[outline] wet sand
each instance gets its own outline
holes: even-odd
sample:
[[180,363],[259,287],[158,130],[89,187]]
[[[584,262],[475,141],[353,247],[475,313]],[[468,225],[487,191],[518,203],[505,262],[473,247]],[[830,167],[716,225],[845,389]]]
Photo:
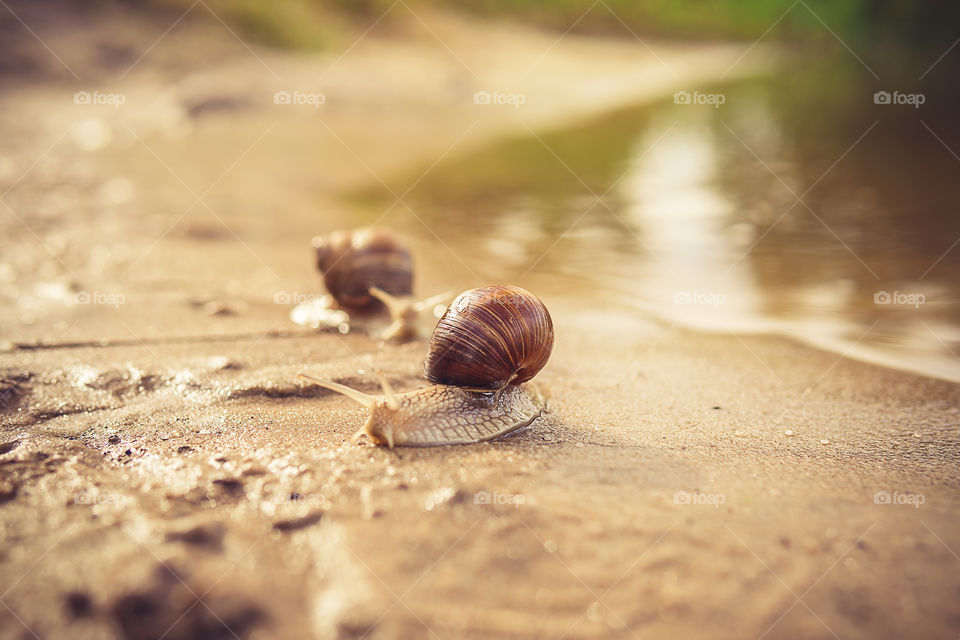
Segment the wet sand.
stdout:
[[[352,210],[336,194],[375,179],[353,155],[382,158],[374,173],[404,186],[469,125],[472,116],[452,115],[411,151],[408,126],[385,116],[372,131],[360,126],[370,111],[345,109],[327,122],[348,144],[326,140],[332,150],[309,184],[295,167],[297,123],[285,118],[203,199],[230,224],[203,209],[176,217],[277,118],[257,109],[190,120],[188,144],[171,128],[139,133],[148,151],[107,115],[112,138],[94,154],[73,144],[55,146],[21,182],[5,177],[6,201],[29,225],[5,217],[4,333],[0,475],[0,637],[143,638],[344,638],[843,637],[956,637],[960,631],[960,535],[957,531],[960,389],[956,384],[864,364],[778,337],[695,334],[605,300],[592,309],[537,280],[525,281],[550,307],[558,336],[553,358],[536,380],[549,399],[549,412],[530,427],[500,441],[470,446],[391,450],[350,442],[366,413],[347,399],[295,380],[301,370],[376,393],[374,369],[383,369],[399,391],[421,387],[425,341],[383,346],[360,330],[346,335],[306,331],[288,322],[289,304],[274,304],[276,293],[319,292],[306,245],[311,234],[349,221]],[[11,132],[8,155],[24,170],[50,143],[30,127],[50,133],[76,115],[49,98],[73,92],[24,85],[3,100],[21,115],[34,106],[40,115],[26,126],[7,110],[2,129]],[[424,294],[483,283],[425,230],[409,230],[418,260],[417,289]],[[66,304],[78,291],[124,296],[122,304]],[[523,125],[497,115],[475,144]],[[254,78],[251,61],[230,53],[230,78]],[[162,66],[168,54],[130,77],[131,94]],[[267,64],[308,64],[273,53]],[[273,212],[289,221],[274,230]],[[134,129],[136,110],[121,116]]]
[[[538,378],[550,399],[550,412],[526,430],[498,442],[470,446],[389,450],[350,442],[366,411],[343,398],[294,381],[302,369],[376,393],[372,367],[383,367],[400,390],[421,387],[422,342],[384,348],[361,336],[322,335],[110,348],[50,349],[4,355],[2,367],[29,375],[19,392],[8,392],[3,461],[4,531],[5,635],[23,637],[14,613],[43,638],[68,632],[73,637],[159,637],[228,637],[223,622],[241,637],[448,637],[626,637],[646,635],[733,637],[948,637],[958,626],[956,504],[958,386],[849,361],[780,339],[706,338],[624,316],[617,350],[593,330],[595,320],[561,308],[556,313],[558,344],[554,358]],[[889,492],[900,504],[875,504],[877,492]]]

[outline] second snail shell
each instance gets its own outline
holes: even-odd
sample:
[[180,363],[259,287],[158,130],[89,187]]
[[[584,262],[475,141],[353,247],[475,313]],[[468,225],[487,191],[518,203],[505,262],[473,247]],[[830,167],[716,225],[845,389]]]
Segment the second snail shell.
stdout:
[[377,298],[370,293],[370,288],[376,288],[394,297],[411,296],[413,287],[413,260],[410,252],[394,234],[380,228],[366,228],[349,231],[336,231],[326,235],[314,237],[312,241],[317,267],[322,274],[325,286],[340,306],[353,309],[365,309],[379,304]]

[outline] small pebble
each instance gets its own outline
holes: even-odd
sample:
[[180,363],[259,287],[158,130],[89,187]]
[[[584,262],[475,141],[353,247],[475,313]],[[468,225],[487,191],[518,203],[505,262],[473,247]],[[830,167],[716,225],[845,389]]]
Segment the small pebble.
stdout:
[[829,440],[824,438],[820,440],[820,444],[825,445],[830,444],[830,442]]
[[237,310],[230,304],[220,301],[211,301],[203,305],[203,311],[208,315],[222,316],[229,315],[233,315],[237,314]]
[[914,432],[913,435],[913,437],[918,438],[922,437],[922,434],[919,432]]
[[788,429],[784,431],[784,435],[788,437],[792,437],[794,434],[794,432],[790,429]]
[[71,592],[66,597],[67,607],[73,617],[78,618],[90,616],[93,612],[93,604],[90,598],[87,594],[80,592]]

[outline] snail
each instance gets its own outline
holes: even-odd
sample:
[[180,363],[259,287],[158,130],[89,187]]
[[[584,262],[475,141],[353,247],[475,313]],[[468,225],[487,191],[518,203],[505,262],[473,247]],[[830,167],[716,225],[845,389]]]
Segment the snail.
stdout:
[[508,286],[489,286],[465,292],[456,298],[440,320],[430,339],[424,366],[426,379],[437,384],[423,389],[397,394],[381,374],[382,396],[374,396],[335,382],[320,379],[300,373],[299,377],[346,396],[371,410],[370,416],[356,436],[368,435],[374,444],[421,446],[474,443],[498,438],[532,423],[546,408],[545,400],[531,380],[548,361],[553,344],[554,332],[549,312],[540,300],[523,288]]
[[336,231],[325,236],[314,237],[312,241],[317,267],[323,275],[324,285],[340,306],[355,310],[369,309],[378,305],[378,297],[369,291],[374,287],[390,296],[398,297],[412,296],[413,272],[413,261],[410,251],[392,234],[384,230],[375,228],[366,228],[353,231]]
[[[449,299],[449,294],[442,294],[418,301],[412,295],[413,263],[410,251],[390,232],[376,228],[365,228],[352,231],[337,231],[324,236],[315,236],[312,241],[317,267],[322,274],[325,286],[339,307],[353,311],[373,311],[382,306],[390,313],[391,323],[381,335],[384,340],[405,340],[418,337],[417,313]],[[322,304],[320,309],[313,309],[314,313],[327,314],[329,310]]]

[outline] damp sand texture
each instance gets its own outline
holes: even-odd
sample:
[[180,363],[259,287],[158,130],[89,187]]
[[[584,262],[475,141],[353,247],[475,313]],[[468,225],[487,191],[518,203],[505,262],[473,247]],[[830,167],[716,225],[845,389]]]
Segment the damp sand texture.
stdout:
[[[749,348],[776,369],[776,378],[734,339],[673,332],[651,352],[647,345],[663,328],[653,325],[615,351],[589,336],[559,343],[556,357],[570,368],[549,366],[538,377],[551,409],[531,426],[499,441],[463,446],[388,449],[350,442],[366,411],[348,399],[294,380],[301,363],[373,394],[379,385],[368,371],[376,360],[399,391],[422,386],[417,356],[422,344],[382,348],[362,336],[281,337],[223,343],[33,350],[0,356],[2,365],[30,373],[6,393],[2,470],[4,637],[23,638],[28,626],[40,637],[200,638],[237,637],[631,637],[635,634],[782,637],[949,637],[958,625],[957,529],[957,385],[845,360],[780,339],[751,339]],[[578,335],[576,319],[560,313],[557,335]]]

